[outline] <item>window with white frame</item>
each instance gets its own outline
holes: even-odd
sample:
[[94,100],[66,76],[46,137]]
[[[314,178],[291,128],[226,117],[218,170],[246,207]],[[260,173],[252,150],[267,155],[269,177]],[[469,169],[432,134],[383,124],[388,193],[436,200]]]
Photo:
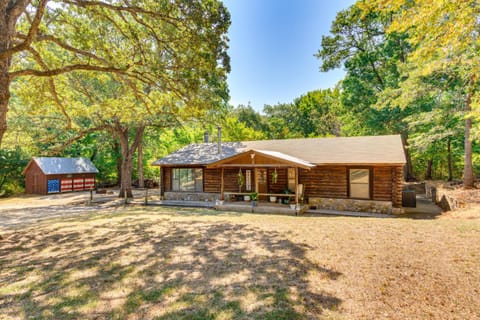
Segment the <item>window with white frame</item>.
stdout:
[[370,199],[370,169],[349,169],[350,193],[350,198]]

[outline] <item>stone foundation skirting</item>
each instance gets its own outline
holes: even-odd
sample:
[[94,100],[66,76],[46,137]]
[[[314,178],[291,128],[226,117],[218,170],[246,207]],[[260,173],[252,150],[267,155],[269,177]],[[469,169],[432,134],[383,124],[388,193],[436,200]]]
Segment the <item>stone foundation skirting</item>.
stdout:
[[165,192],[164,195],[164,199],[167,200],[172,200],[193,201],[207,201],[214,202],[219,199],[220,199],[220,194],[215,193],[193,192]]
[[319,209],[323,209],[343,211],[366,212],[389,214],[393,213],[392,212],[392,202],[388,201],[361,200],[351,199],[320,198],[319,198],[311,197],[309,199],[309,203],[310,207],[315,206]]

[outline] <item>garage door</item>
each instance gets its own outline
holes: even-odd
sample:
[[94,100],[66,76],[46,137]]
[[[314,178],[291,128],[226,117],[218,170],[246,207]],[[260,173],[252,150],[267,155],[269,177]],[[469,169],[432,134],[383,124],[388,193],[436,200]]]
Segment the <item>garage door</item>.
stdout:
[[69,178],[65,179],[61,179],[61,192],[69,192],[73,190],[73,179]]
[[80,191],[84,190],[84,179],[82,178],[75,178],[73,181],[73,187],[74,191]]
[[47,192],[50,193],[56,193],[60,192],[60,180],[58,179],[47,180]]
[[94,178],[85,178],[85,182],[84,186],[86,190],[94,189],[95,182]]

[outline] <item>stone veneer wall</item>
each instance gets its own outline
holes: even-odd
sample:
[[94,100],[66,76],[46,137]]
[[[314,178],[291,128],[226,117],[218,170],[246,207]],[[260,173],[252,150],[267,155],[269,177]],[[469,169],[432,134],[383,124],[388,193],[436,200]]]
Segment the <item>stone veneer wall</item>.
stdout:
[[323,198],[309,197],[309,206],[315,206],[319,209],[325,209],[342,211],[365,212],[379,213],[388,214],[392,214],[392,202],[390,201],[359,200],[355,199],[343,199],[327,198]]
[[211,201],[213,202],[219,199],[220,199],[220,194],[215,193],[195,192],[165,192],[164,195],[164,199],[167,200],[173,200],[194,201]]

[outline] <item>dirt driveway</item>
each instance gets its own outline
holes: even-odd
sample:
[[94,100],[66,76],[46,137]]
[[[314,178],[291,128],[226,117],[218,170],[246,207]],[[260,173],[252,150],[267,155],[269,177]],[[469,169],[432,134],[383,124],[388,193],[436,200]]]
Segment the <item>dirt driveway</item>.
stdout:
[[25,195],[4,199],[0,199],[0,230],[6,228],[13,228],[32,224],[42,220],[59,217],[77,215],[102,209],[113,208],[111,207],[119,201],[113,193],[108,196],[103,196],[103,198],[112,198],[101,203],[92,205],[88,204],[90,197],[90,192],[74,192],[76,193],[56,194],[43,196],[33,195]]

